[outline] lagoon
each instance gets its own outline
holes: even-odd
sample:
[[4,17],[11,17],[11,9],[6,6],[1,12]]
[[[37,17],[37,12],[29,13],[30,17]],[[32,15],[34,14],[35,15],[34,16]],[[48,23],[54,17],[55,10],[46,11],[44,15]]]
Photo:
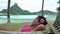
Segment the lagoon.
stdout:
[[[31,22],[39,15],[12,15],[11,14],[10,19],[12,23],[17,22],[15,23],[24,22]],[[56,15],[44,15],[44,16],[48,22],[48,20],[55,20],[56,19]],[[6,23],[7,21],[7,16],[0,16],[0,23]]]

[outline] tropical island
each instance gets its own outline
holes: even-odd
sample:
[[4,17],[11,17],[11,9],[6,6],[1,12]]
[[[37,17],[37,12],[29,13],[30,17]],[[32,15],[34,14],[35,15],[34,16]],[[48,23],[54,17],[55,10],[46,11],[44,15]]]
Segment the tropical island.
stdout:
[[[19,7],[17,3],[14,4],[14,5],[10,7],[10,14],[13,15],[38,15],[42,13],[42,11],[41,10],[36,12],[31,12],[27,10],[24,10]],[[48,10],[44,10],[44,15],[56,15],[58,13],[54,12]],[[0,11],[0,15],[7,15],[7,9],[2,9],[4,10]]]

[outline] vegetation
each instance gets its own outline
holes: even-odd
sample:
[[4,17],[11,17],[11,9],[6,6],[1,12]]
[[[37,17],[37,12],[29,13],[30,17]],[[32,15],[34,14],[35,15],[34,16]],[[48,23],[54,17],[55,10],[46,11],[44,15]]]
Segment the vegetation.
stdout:
[[57,10],[60,11],[60,7],[58,7]]
[[[0,28],[11,29],[16,29],[14,30],[18,31],[26,24],[32,24],[30,23],[8,23],[4,24],[0,24]],[[49,29],[50,28],[49,25],[47,25],[45,26]]]
[[[28,23],[6,23],[4,24],[0,24],[0,30],[1,28],[8,29],[15,29],[16,31],[20,29],[26,24],[28,24]],[[29,25],[30,24],[32,23],[29,23]]]
[[[20,8],[17,4],[16,2],[14,5],[10,7],[10,11],[11,15],[37,15],[41,14],[42,11],[41,10],[36,12],[29,12],[28,10],[24,10]],[[44,10],[44,14],[47,15],[55,15],[56,13],[48,10]],[[7,13],[7,9],[2,9],[4,10],[0,11],[0,13]]]

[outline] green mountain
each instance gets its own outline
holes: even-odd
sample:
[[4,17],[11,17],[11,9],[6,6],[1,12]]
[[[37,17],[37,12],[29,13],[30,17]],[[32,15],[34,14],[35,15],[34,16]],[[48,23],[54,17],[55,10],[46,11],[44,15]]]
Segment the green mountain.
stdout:
[[[46,15],[56,15],[57,13],[47,10],[44,10],[43,14],[44,13]],[[42,11],[39,12],[42,13]]]
[[27,15],[27,13],[31,13],[29,11],[21,9],[17,4],[16,2],[10,9],[10,13],[13,15]]
[[[10,14],[13,15],[37,15],[42,13],[42,11],[34,12],[29,12],[28,10],[24,10],[19,7],[17,3],[14,4],[14,5],[10,7]],[[55,15],[56,13],[48,10],[44,10],[44,14],[47,15]],[[0,11],[0,13],[7,13],[7,9],[2,9],[4,10]]]

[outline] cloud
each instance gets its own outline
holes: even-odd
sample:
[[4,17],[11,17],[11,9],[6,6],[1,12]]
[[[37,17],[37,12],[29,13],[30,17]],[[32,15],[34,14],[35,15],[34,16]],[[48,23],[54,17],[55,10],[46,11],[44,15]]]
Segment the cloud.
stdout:
[[0,0],[0,11],[4,9],[7,9],[8,0]]
[[[42,4],[42,0],[24,0],[20,2],[20,1],[17,2],[20,7],[25,10],[28,10],[32,12],[35,11],[33,12],[41,10]],[[44,3],[45,1],[44,6],[44,10],[50,10],[56,12],[56,8],[58,5],[57,4],[58,0],[45,0]]]
[[44,10],[50,10],[56,12],[56,7],[58,6],[57,2],[59,1],[57,0],[46,0],[44,4]]
[[[41,10],[42,4],[42,0],[11,0],[11,6],[15,4],[13,3],[17,3],[19,7],[20,7],[25,10],[29,10],[31,12],[35,12]],[[44,6],[44,10],[48,10],[55,11],[56,13],[56,8],[58,5],[57,4],[58,0],[45,0]],[[8,0],[0,0],[0,10],[4,9],[8,6],[7,5]]]
[[36,11],[41,9],[42,1],[43,0],[24,0],[19,4],[18,4],[22,9],[31,11],[31,12],[35,11],[36,13]]

